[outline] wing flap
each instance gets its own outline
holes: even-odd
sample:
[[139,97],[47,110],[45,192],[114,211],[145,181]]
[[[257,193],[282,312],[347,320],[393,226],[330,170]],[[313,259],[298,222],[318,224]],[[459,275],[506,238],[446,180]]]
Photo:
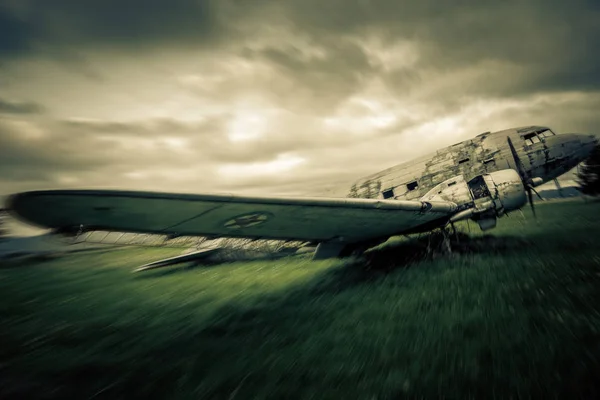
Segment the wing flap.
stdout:
[[11,213],[28,222],[48,228],[58,229],[83,226],[89,230],[102,230],[194,236],[214,236],[323,241],[335,239],[351,242],[400,233],[435,220],[448,218],[456,209],[455,203],[341,198],[305,198],[242,196],[211,194],[200,195],[102,190],[57,190],[20,193],[9,197],[7,205]]

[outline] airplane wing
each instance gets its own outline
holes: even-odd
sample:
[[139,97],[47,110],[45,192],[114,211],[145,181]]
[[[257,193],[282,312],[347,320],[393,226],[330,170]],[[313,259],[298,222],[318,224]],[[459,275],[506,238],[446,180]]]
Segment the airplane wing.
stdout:
[[65,231],[76,232],[82,225],[85,231],[98,230],[164,234],[176,236],[239,237],[266,239],[304,240],[318,242],[334,240],[352,243],[404,233],[427,224],[445,224],[458,207],[452,202],[432,202],[342,198],[311,198],[253,197],[224,194],[184,194],[104,190],[50,190],[19,193],[8,197],[7,207],[16,217],[39,226]]

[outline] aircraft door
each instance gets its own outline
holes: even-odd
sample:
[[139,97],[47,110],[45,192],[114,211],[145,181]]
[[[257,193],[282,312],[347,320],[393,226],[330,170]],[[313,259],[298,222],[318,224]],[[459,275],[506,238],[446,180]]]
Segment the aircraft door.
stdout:
[[496,199],[492,195],[488,187],[493,187],[493,181],[488,182],[486,178],[490,175],[482,176],[484,175],[479,175],[472,179],[468,183],[468,187],[474,202],[475,208],[478,209],[483,209],[496,208]]
[[489,197],[490,193],[486,183],[482,175],[479,175],[469,181],[468,184],[469,189],[474,200],[483,199],[481,198]]

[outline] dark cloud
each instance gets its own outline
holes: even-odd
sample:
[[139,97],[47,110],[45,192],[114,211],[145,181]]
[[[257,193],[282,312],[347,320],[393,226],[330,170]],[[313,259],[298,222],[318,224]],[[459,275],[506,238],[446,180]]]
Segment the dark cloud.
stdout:
[[[366,80],[376,72],[376,67],[370,63],[368,57],[359,45],[343,38],[329,39],[321,38],[317,47],[312,49],[303,49],[295,45],[289,45],[278,48],[266,47],[255,50],[245,49],[242,54],[250,60],[268,63],[284,76],[291,78],[293,82],[292,92],[297,103],[298,98],[309,99],[313,106],[316,100],[321,107],[321,111],[331,111],[340,101],[361,90]],[[290,91],[280,94],[280,98],[290,97]],[[310,55],[311,51],[321,53],[317,55]]]
[[557,94],[551,97],[543,97],[537,100],[532,101],[524,106],[507,108],[497,115],[496,119],[508,121],[512,120],[516,121],[519,125],[526,125],[525,122],[530,121],[537,121],[536,124],[549,126],[559,133],[589,133],[600,134],[600,122],[597,111],[600,107],[600,93],[591,94],[585,93],[567,93],[561,96]]
[[[0,99],[0,123],[0,176],[31,183],[50,182],[59,186],[70,182],[119,185],[135,188],[142,183],[160,189],[202,191],[206,188],[302,190],[308,187],[328,189],[330,181],[345,181],[382,169],[481,132],[531,124],[551,125],[561,131],[597,131],[600,125],[597,114],[600,73],[600,5],[597,1],[462,1],[455,2],[392,0],[282,0],[274,3],[261,0],[157,1],[6,0],[0,8],[0,58],[7,60],[6,87],[13,93],[49,106]],[[225,165],[235,169],[273,161],[284,154],[306,160],[295,168],[274,174],[223,177],[214,171]],[[51,56],[75,71],[83,70],[95,82],[70,77],[70,69],[45,71],[43,60]],[[231,130],[249,134],[260,132],[249,140],[231,141]],[[257,129],[251,117],[259,115],[267,121]],[[44,96],[35,97],[39,82],[44,83]]]
[[557,92],[577,90],[579,91],[596,92],[600,90],[600,57],[596,60],[585,60],[585,57],[581,57],[579,61],[573,65],[560,65],[554,66],[550,65],[540,66],[530,69],[522,79],[510,85],[505,86],[513,91],[506,91],[504,95],[517,94],[525,94],[533,92]]
[[414,1],[372,0],[332,0],[325,5],[316,0],[300,1],[289,0],[286,8],[281,8],[300,30],[314,33],[314,37],[346,34],[363,35],[373,33],[391,43],[401,38],[413,39],[430,46],[428,57],[462,63],[487,58],[511,59],[516,61],[529,59],[560,60],[565,56],[554,51],[561,47],[568,54],[584,48],[589,50],[599,39],[592,34],[598,31],[599,6],[597,2],[583,0],[567,2],[557,0],[509,1],[465,1],[440,3],[434,0]]
[[159,0],[110,0],[96,1],[60,0],[50,2],[43,0],[6,1],[0,10],[0,55],[11,56],[28,53],[39,48],[52,49],[59,51],[65,48],[76,50],[85,50],[87,46],[116,48],[123,47],[138,51],[140,47],[152,46],[183,41],[187,44],[208,42],[213,39],[216,21],[210,0],[174,0],[167,3]]
[[27,102],[13,101],[5,99],[0,98],[0,113],[13,114],[38,114],[44,112],[45,108],[41,105],[37,103],[33,102]]
[[[23,0],[7,2],[0,9],[0,57],[36,51],[55,52],[67,63],[76,59],[66,54],[103,48],[112,50],[121,49],[137,52],[176,47],[231,50],[252,61],[269,63],[292,84],[270,88],[276,98],[289,100],[289,90],[297,91],[296,104],[309,97],[319,101],[319,107],[334,106],[342,99],[356,92],[371,76],[381,76],[402,95],[410,94],[433,75],[495,61],[515,67],[489,70],[458,92],[511,96],[538,91],[573,90],[596,90],[600,85],[600,53],[593,49],[600,48],[600,8],[597,1],[588,0],[560,1],[461,1],[457,2],[377,0],[331,0],[326,3],[316,0],[283,0],[278,2],[227,0],[175,0],[167,4],[159,0],[113,0],[86,2],[75,0]],[[369,36],[379,38],[386,47],[405,39],[416,43],[420,57],[416,65],[384,71],[367,57],[364,49],[352,40]],[[322,56],[306,56],[307,46],[321,50]],[[294,45],[294,38],[306,38],[304,45]]]
[[11,56],[27,52],[31,50],[31,42],[36,33],[35,27],[19,18],[8,8],[7,4],[0,4],[0,55],[6,55]]
[[[538,91],[573,90],[596,90],[600,85],[600,53],[592,49],[600,48],[600,9],[598,2],[587,0],[569,2],[557,1],[467,1],[442,3],[432,0],[421,1],[369,0],[335,0],[325,3],[316,0],[298,1],[291,0],[283,3],[273,11],[290,22],[291,30],[310,36],[312,42],[323,46],[338,59],[337,70],[349,69],[353,71],[374,72],[386,77],[406,94],[407,90],[426,81],[434,73],[441,73],[496,61],[516,68],[512,70],[500,69],[491,70],[470,88],[459,89],[458,94],[476,92],[508,96]],[[420,56],[419,62],[411,68],[385,72],[375,70],[360,59],[346,59],[340,56],[345,50],[334,47],[335,41],[351,37],[362,37],[376,36],[387,45],[392,45],[400,40],[410,40],[417,43]],[[316,61],[306,66],[307,70],[322,71],[330,77],[336,77]],[[273,59],[273,52],[265,52],[266,56]],[[281,54],[276,54],[278,60],[286,60]],[[287,57],[293,57],[294,52],[289,50]],[[350,79],[347,84],[354,85],[355,81]]]

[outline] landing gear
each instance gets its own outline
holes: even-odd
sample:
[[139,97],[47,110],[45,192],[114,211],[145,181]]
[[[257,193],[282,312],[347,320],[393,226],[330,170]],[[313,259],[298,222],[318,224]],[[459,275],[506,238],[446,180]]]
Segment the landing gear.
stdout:
[[452,249],[451,244],[450,233],[444,228],[441,229],[442,235],[442,250],[443,254],[448,255],[452,254]]
[[426,255],[435,257],[438,255],[452,255],[452,244],[451,235],[455,235],[458,241],[457,233],[455,229],[454,225],[452,225],[453,232],[451,232],[445,228],[440,228],[439,232],[436,230],[428,233],[427,240]]

